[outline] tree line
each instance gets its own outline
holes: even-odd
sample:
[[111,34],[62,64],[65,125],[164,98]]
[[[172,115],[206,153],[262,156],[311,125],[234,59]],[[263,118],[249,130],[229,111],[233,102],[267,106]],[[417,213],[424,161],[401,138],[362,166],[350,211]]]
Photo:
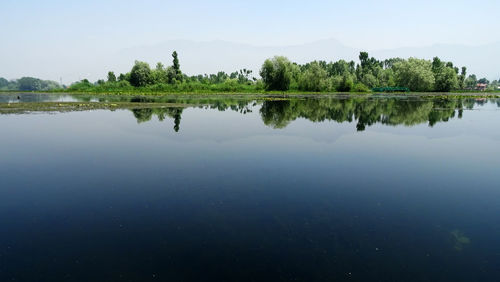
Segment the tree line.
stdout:
[[48,91],[63,88],[60,84],[54,81],[48,80],[42,80],[37,78],[29,77],[23,77],[19,79],[15,80],[8,80],[0,76],[0,90],[23,91]]
[[[447,92],[459,90],[474,90],[477,83],[490,83],[486,78],[479,79],[474,75],[467,76],[467,67],[455,67],[452,62],[445,62],[435,56],[432,61],[423,59],[411,58],[407,59],[393,58],[381,61],[369,56],[368,52],[360,52],[358,65],[353,61],[340,60],[335,62],[316,61],[302,65],[290,62],[286,57],[277,56],[264,62],[260,72],[266,90],[274,90],[283,91],[292,90],[322,92],[347,92],[351,91],[360,92],[366,92],[375,88],[406,88],[411,91],[422,92]],[[494,80],[490,86],[492,91],[498,88],[498,80]]]
[[[478,83],[487,84],[488,90],[498,90],[500,80],[495,80],[490,83],[486,78],[478,79],[475,74],[467,75],[467,67],[459,67],[450,62],[443,61],[437,57],[430,60],[411,58],[407,59],[395,58],[380,60],[369,56],[368,52],[360,52],[359,62],[340,60],[333,62],[315,61],[304,64],[293,63],[287,57],[279,56],[265,60],[259,72],[260,78],[256,78],[251,70],[243,69],[230,73],[222,71],[212,74],[194,75],[190,76],[182,72],[178,54],[175,50],[172,54],[172,65],[166,66],[160,62],[153,68],[146,62],[136,61],[129,72],[116,75],[113,71],[109,71],[106,79],[101,79],[93,83],[86,79],[74,83],[62,91],[106,93],[141,93],[145,92],[166,93],[187,92],[202,93],[225,92],[262,92],[266,91],[323,92],[367,92],[377,89],[403,89],[418,92],[447,92],[454,91],[475,90]],[[0,90],[42,91],[62,89],[58,83],[30,77],[25,77],[10,81],[0,77]]]
[[[461,90],[474,90],[477,83],[490,83],[485,78],[479,79],[474,75],[467,75],[467,67],[456,67],[452,62],[446,62],[436,57],[432,60],[412,58],[407,59],[395,58],[380,60],[369,56],[368,52],[361,52],[359,56],[359,62],[340,60],[334,62],[316,61],[304,64],[297,64],[282,56],[278,56],[265,60],[259,72],[260,80],[254,76],[251,70],[243,69],[229,74],[222,71],[215,74],[188,76],[181,71],[178,55],[174,50],[172,57],[172,65],[167,67],[158,62],[155,68],[151,68],[146,62],[136,61],[130,72],[116,76],[114,72],[109,72],[106,80],[100,80],[95,83],[90,83],[87,79],[71,85],[70,90],[79,91],[93,91],[100,92],[125,91],[164,92],[234,92],[288,91],[305,92],[368,92],[376,88],[401,88],[419,92],[447,92]],[[498,80],[494,80],[490,85],[491,90],[496,90],[498,86]]]
[[172,65],[167,67],[159,61],[153,69],[148,63],[140,61],[135,62],[130,72],[117,75],[112,71],[109,71],[106,80],[102,79],[92,83],[86,79],[75,83],[70,86],[69,90],[87,92],[133,92],[137,91],[142,92],[236,92],[250,92],[264,89],[259,84],[258,78],[252,77],[252,70],[243,69],[230,73],[221,71],[215,74],[209,74],[189,76],[185,74],[181,71],[180,64],[177,52],[175,50],[172,54]]

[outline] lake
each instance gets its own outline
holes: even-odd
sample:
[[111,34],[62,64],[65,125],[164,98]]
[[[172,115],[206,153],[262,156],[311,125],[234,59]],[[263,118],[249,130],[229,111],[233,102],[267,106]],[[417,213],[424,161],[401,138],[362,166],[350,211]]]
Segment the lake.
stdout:
[[[324,95],[247,97],[220,95],[201,97],[130,97],[11,93],[0,95],[0,281],[421,281],[500,281],[500,99],[412,96],[332,96]],[[88,109],[80,103],[117,103],[114,109]],[[8,110],[23,102],[29,109]],[[57,110],[67,104],[75,106],[73,110]],[[159,106],[140,106],[145,102]]]

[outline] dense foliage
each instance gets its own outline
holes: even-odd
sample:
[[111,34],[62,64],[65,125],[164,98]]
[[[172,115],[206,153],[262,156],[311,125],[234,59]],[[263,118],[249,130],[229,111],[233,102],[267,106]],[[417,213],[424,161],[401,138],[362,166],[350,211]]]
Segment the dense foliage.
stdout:
[[267,59],[264,63],[261,69],[260,73],[263,82],[265,86],[266,90],[272,90],[285,91],[289,89],[292,77],[293,69],[291,62],[285,57],[277,56],[272,59]]
[[23,77],[19,79],[10,81],[4,78],[0,77],[0,90],[28,91],[47,91],[61,88],[60,84],[56,82],[48,80],[42,80],[37,78],[29,77]]
[[[209,74],[189,76],[182,72],[178,53],[174,51],[172,55],[172,65],[167,67],[158,62],[154,69],[146,62],[136,61],[129,73],[115,75],[113,71],[108,72],[107,80],[102,79],[92,83],[86,79],[74,83],[69,87],[69,91],[97,93],[166,93],[188,92],[199,93],[284,91],[305,92],[348,92],[391,91],[395,89],[422,92],[445,92],[461,90],[476,90],[478,84],[485,83],[487,88],[482,90],[497,90],[499,84],[496,80],[490,83],[486,78],[479,79],[474,75],[467,76],[467,67],[456,68],[452,62],[445,62],[436,57],[431,61],[423,59],[413,58],[406,59],[398,58],[392,58],[381,61],[369,56],[368,52],[361,52],[359,56],[359,62],[340,60],[335,62],[317,61],[304,64],[299,64],[292,62],[285,57],[279,56],[265,60],[259,72],[261,78],[252,77],[252,70],[242,69],[229,74],[222,71],[215,74]],[[50,90],[60,87],[57,83],[27,77],[14,81],[8,81],[0,77],[0,89],[25,91]]]

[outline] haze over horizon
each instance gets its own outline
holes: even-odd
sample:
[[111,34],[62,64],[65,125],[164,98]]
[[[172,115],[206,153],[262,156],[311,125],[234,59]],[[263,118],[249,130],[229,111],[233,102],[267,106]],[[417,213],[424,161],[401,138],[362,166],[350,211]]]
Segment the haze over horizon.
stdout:
[[[159,61],[170,65],[170,53],[175,49],[179,52],[183,71],[189,74],[212,72],[220,70],[231,71],[241,68],[257,69],[263,58],[275,55],[285,55],[300,63],[307,59],[327,60],[356,59],[356,53],[365,50],[376,56],[411,56],[420,57],[439,56],[468,67],[469,72],[492,79],[498,79],[500,62],[495,51],[500,41],[495,35],[500,27],[500,19],[497,15],[500,5],[499,1],[479,0],[471,5],[470,1],[407,1],[403,3],[391,0],[377,1],[309,1],[305,6],[302,1],[287,1],[286,5],[279,1],[256,1],[241,3],[226,0],[212,1],[185,1],[181,3],[170,1],[90,1],[73,3],[57,0],[44,1],[23,0],[4,3],[0,15],[5,40],[0,45],[0,76],[10,79],[31,76],[70,83],[83,78],[94,80],[105,77],[106,71],[127,72],[136,58],[154,64]],[[243,50],[231,50],[235,46],[241,46]],[[218,43],[223,50],[215,50]]]

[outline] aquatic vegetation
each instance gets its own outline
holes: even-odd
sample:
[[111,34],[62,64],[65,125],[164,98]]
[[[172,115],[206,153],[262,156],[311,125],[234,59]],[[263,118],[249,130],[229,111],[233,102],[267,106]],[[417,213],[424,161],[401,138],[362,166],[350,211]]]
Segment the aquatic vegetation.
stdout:
[[67,102],[34,102],[32,103],[0,103],[0,114],[17,114],[37,112],[71,112],[78,111],[101,110],[107,110],[126,109],[130,110],[134,109],[161,108],[182,108],[187,106],[185,104],[177,103],[134,103],[128,102],[106,103],[101,102],[91,103]]
[[393,126],[403,125],[408,127],[426,123],[430,126],[456,118],[462,118],[465,110],[473,109],[477,105],[493,104],[500,105],[497,98],[492,97],[484,98],[463,96],[425,94],[419,95],[409,94],[404,97],[399,96],[373,95],[351,97],[342,95],[187,95],[140,96],[136,95],[127,96],[121,95],[98,96],[75,94],[69,96],[74,102],[65,102],[50,98],[45,98],[47,102],[43,102],[43,95],[49,96],[54,94],[38,94],[25,102],[9,103],[13,96],[4,97],[6,102],[0,102],[0,114],[6,114],[36,112],[68,112],[73,111],[130,109],[139,123],[150,121],[153,116],[157,116],[159,121],[163,121],[166,117],[173,118],[175,122],[174,129],[179,130],[183,108],[193,107],[223,111],[229,110],[238,112],[242,114],[251,113],[254,107],[259,106],[259,114],[264,124],[272,128],[284,128],[297,119],[304,119],[314,122],[334,121],[340,123],[356,123],[356,130],[362,131],[371,126],[378,124]]
[[471,241],[469,237],[465,236],[463,232],[457,229],[454,230],[450,232],[452,239],[454,243],[454,248],[459,251],[463,250],[464,246],[470,244]]

